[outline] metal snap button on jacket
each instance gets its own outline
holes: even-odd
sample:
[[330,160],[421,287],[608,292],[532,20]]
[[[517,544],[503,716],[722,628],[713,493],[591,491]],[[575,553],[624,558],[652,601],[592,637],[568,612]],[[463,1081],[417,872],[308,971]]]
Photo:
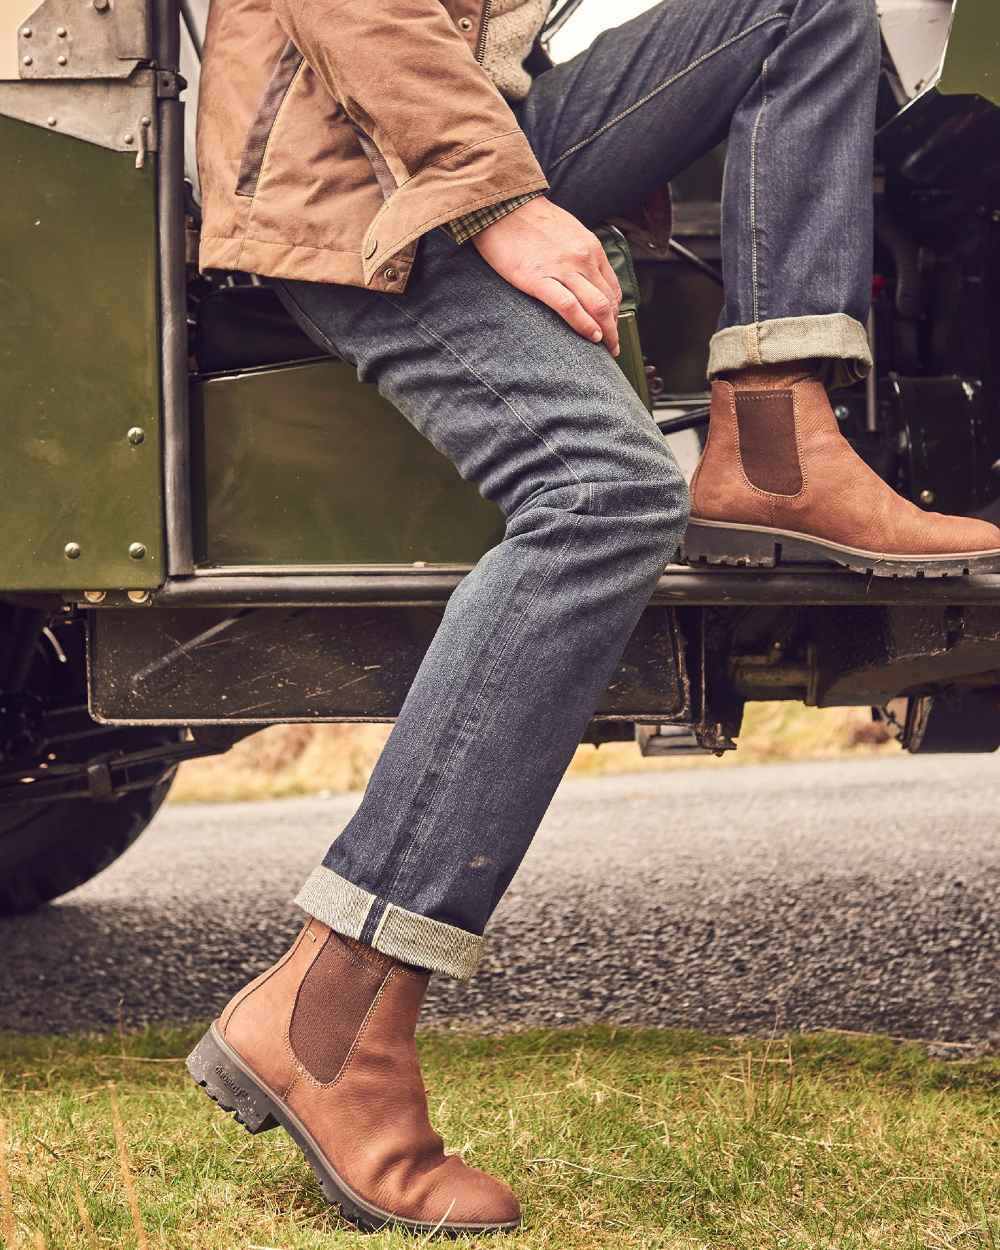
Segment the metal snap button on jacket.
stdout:
[[384,271],[383,275],[386,281],[391,282],[397,281],[399,277],[399,272],[395,267],[389,266]]

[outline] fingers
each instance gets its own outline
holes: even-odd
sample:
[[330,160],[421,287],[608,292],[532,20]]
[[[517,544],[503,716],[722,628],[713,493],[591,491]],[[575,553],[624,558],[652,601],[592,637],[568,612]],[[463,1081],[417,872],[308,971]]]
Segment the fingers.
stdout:
[[561,281],[551,277],[542,277],[536,288],[527,292],[533,295],[555,311],[577,333],[595,343],[601,342],[604,337],[604,332],[598,321],[589,313],[575,293]]
[[[520,247],[516,266],[509,271],[501,251],[492,257],[480,241],[480,254],[516,287],[549,306],[577,333],[595,343],[603,342],[614,357],[620,354],[618,315],[622,297],[620,284],[598,238],[573,218],[550,205],[550,210],[560,216],[558,246],[544,249],[536,238],[527,241],[535,247]],[[498,226],[516,224],[514,213],[501,220]],[[504,242],[502,234],[493,238],[492,243]]]
[[601,337],[612,355],[617,356],[620,350],[617,320],[618,306],[617,301],[599,275],[595,274],[595,281],[579,273],[569,273],[559,278],[565,287],[574,295],[590,319],[598,325]]
[[603,248],[599,247],[599,265],[600,271],[608,286],[617,308],[620,308],[623,296],[620,284],[613,268]]

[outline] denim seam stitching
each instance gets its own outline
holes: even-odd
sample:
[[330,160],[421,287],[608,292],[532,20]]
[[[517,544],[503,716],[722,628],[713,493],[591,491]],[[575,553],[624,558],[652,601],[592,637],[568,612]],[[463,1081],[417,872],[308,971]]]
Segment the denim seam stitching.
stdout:
[[764,60],[761,71],[761,103],[756,116],[751,139],[750,156],[750,222],[751,244],[751,273],[754,332],[759,362],[762,358],[759,334],[760,313],[759,308],[757,214],[757,152],[758,134],[767,102],[767,59]]
[[378,949],[376,944],[386,923],[388,917],[394,906],[392,903],[387,902],[382,914],[379,919],[374,932],[369,943],[373,949]]
[[[542,434],[538,432],[513,404],[494,387],[459,353],[441,336],[418,317],[414,315],[401,303],[382,292],[378,292],[382,297],[418,327],[450,355],[473,377],[508,409],[522,426],[561,462],[579,487],[584,487],[583,482],[566,459]],[[592,498],[593,484],[590,484],[590,497]]]
[[721,44],[705,53],[653,89],[618,115],[605,123],[589,136],[569,148],[552,163],[550,170],[554,169],[572,155],[598,138],[679,80],[717,54],[723,51],[767,23],[778,20],[787,21],[787,13],[775,13],[760,19],[745,29],[735,34]]
[[[372,947],[375,943],[364,938],[365,933],[375,916],[375,933],[379,930],[384,919],[385,913],[388,909],[389,905],[387,901],[375,895],[365,917],[356,940],[360,942],[364,942]],[[377,909],[381,906],[382,910],[379,915]]]

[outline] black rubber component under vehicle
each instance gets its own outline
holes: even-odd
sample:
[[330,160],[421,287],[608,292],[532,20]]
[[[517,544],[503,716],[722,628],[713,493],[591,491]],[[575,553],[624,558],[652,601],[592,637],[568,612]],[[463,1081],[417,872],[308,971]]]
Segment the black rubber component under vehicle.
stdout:
[[144,831],[166,798],[177,768],[171,766],[147,788],[127,793],[117,800],[99,803],[78,799],[55,801],[48,805],[34,804],[0,807],[0,916],[28,912],[86,882],[116,860]]

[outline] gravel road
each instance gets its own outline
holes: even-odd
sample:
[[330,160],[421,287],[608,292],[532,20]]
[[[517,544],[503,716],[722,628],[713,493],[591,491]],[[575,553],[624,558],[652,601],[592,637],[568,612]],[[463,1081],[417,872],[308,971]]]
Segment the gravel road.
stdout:
[[[605,1020],[735,1031],[832,1027],[955,1041],[1000,1041],[1000,843],[997,802],[1000,762],[988,757],[933,757],[705,769],[571,781],[564,784],[512,890],[495,918],[483,968],[467,987],[435,979],[425,1021],[486,1029]],[[0,922],[0,1029],[55,1031],[207,1017],[243,982],[276,957],[300,922],[288,899],[352,810],[356,795],[242,805],[169,807],[132,851],[98,879],[36,915]]]

